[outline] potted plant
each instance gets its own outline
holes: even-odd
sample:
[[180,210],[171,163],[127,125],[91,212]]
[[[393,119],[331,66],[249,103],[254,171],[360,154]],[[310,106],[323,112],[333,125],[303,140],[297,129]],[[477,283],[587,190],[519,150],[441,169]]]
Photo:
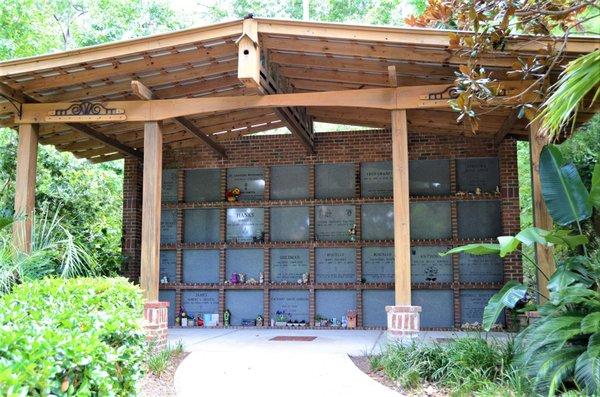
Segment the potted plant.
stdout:
[[286,312],[282,310],[280,311],[276,311],[275,322],[275,326],[278,326],[282,327],[287,326],[288,320],[289,322],[289,316],[285,313]]

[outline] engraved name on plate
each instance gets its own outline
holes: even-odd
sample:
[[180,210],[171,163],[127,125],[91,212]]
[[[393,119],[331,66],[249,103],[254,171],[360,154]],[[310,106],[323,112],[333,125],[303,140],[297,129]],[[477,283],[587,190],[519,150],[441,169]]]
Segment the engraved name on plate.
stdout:
[[352,205],[324,205],[316,207],[316,217],[315,232],[317,240],[330,241],[349,241],[353,238],[350,230],[355,226],[355,207]]
[[226,237],[228,242],[264,242],[264,208],[227,208],[227,222]]

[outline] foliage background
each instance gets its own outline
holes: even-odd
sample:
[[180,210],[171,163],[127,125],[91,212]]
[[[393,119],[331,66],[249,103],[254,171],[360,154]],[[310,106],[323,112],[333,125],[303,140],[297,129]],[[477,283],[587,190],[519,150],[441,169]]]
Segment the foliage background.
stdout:
[[[29,56],[169,31],[187,27],[243,17],[251,11],[255,16],[302,19],[302,0],[40,0],[3,0],[0,6],[0,60]],[[52,208],[58,207],[66,225],[82,244],[88,247],[103,268],[104,274],[116,274],[121,262],[120,252],[122,201],[122,161],[96,165],[77,159],[67,153],[60,153],[51,147],[41,146],[38,158],[37,205],[46,203]],[[311,20],[367,24],[403,25],[406,17],[424,12],[427,0],[311,0],[310,5]],[[581,171],[584,181],[588,183],[594,159],[600,151],[600,119],[598,115],[582,132],[561,147],[567,158],[572,158]],[[0,128],[0,183],[11,181],[4,193],[0,195],[0,208],[12,208],[15,165],[16,135],[13,131]],[[518,148],[521,203],[522,209],[521,220],[524,227],[531,225],[531,195],[528,142],[520,142]],[[535,270],[526,268],[526,279],[532,283],[535,278]]]

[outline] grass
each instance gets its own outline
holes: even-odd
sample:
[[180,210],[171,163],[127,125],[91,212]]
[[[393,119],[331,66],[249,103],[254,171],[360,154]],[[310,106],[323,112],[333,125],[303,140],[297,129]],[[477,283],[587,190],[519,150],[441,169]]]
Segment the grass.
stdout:
[[169,365],[172,359],[180,356],[183,352],[183,345],[181,341],[178,341],[174,346],[168,345],[164,350],[156,352],[150,355],[146,363],[149,371],[156,376],[159,377],[165,372]]
[[387,377],[398,382],[400,386],[407,390],[416,389],[424,382],[432,382],[445,389],[455,396],[534,396],[530,382],[514,364],[514,345],[512,340],[502,342],[486,340],[481,337],[460,338],[444,345],[438,343],[428,344],[413,342],[407,345],[399,344],[390,345],[381,355],[370,356],[370,364],[373,370],[382,371]]

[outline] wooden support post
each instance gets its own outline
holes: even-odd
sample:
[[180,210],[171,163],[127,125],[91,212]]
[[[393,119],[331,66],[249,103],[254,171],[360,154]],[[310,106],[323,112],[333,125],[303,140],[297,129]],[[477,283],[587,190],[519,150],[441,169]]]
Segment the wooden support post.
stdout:
[[393,190],[395,265],[395,306],[411,305],[410,238],[409,199],[409,174],[407,119],[405,110],[391,111],[392,121],[392,149],[393,171]]
[[394,228],[395,293],[395,306],[385,306],[387,316],[388,336],[395,337],[411,337],[417,335],[420,329],[420,318],[421,306],[411,306],[411,261],[410,228],[409,172],[407,110],[392,110],[391,114],[392,122],[392,157]]
[[141,253],[140,285],[144,292],[144,296],[148,302],[158,301],[159,274],[160,234],[161,205],[162,163],[162,140],[161,124],[157,122],[145,122],[144,127],[144,154],[143,177],[142,218]]
[[[539,136],[539,121],[532,121],[530,128],[530,152],[532,197],[533,215],[533,225],[542,229],[551,230],[553,226],[553,221],[549,214],[541,192],[541,183],[539,169],[540,154],[544,146],[549,143],[547,138]],[[548,294],[547,285],[548,281],[545,277],[550,277],[556,270],[551,248],[536,243],[536,257],[538,265],[545,275],[538,271],[537,278],[538,291],[547,298]],[[540,301],[546,300],[540,296]]]
[[16,174],[15,201],[14,209],[16,220],[13,227],[13,241],[16,248],[25,252],[30,252],[31,248],[32,232],[32,218],[35,207],[36,159],[37,161],[38,133],[38,126],[34,124],[20,124],[18,133],[19,135],[18,144]]

